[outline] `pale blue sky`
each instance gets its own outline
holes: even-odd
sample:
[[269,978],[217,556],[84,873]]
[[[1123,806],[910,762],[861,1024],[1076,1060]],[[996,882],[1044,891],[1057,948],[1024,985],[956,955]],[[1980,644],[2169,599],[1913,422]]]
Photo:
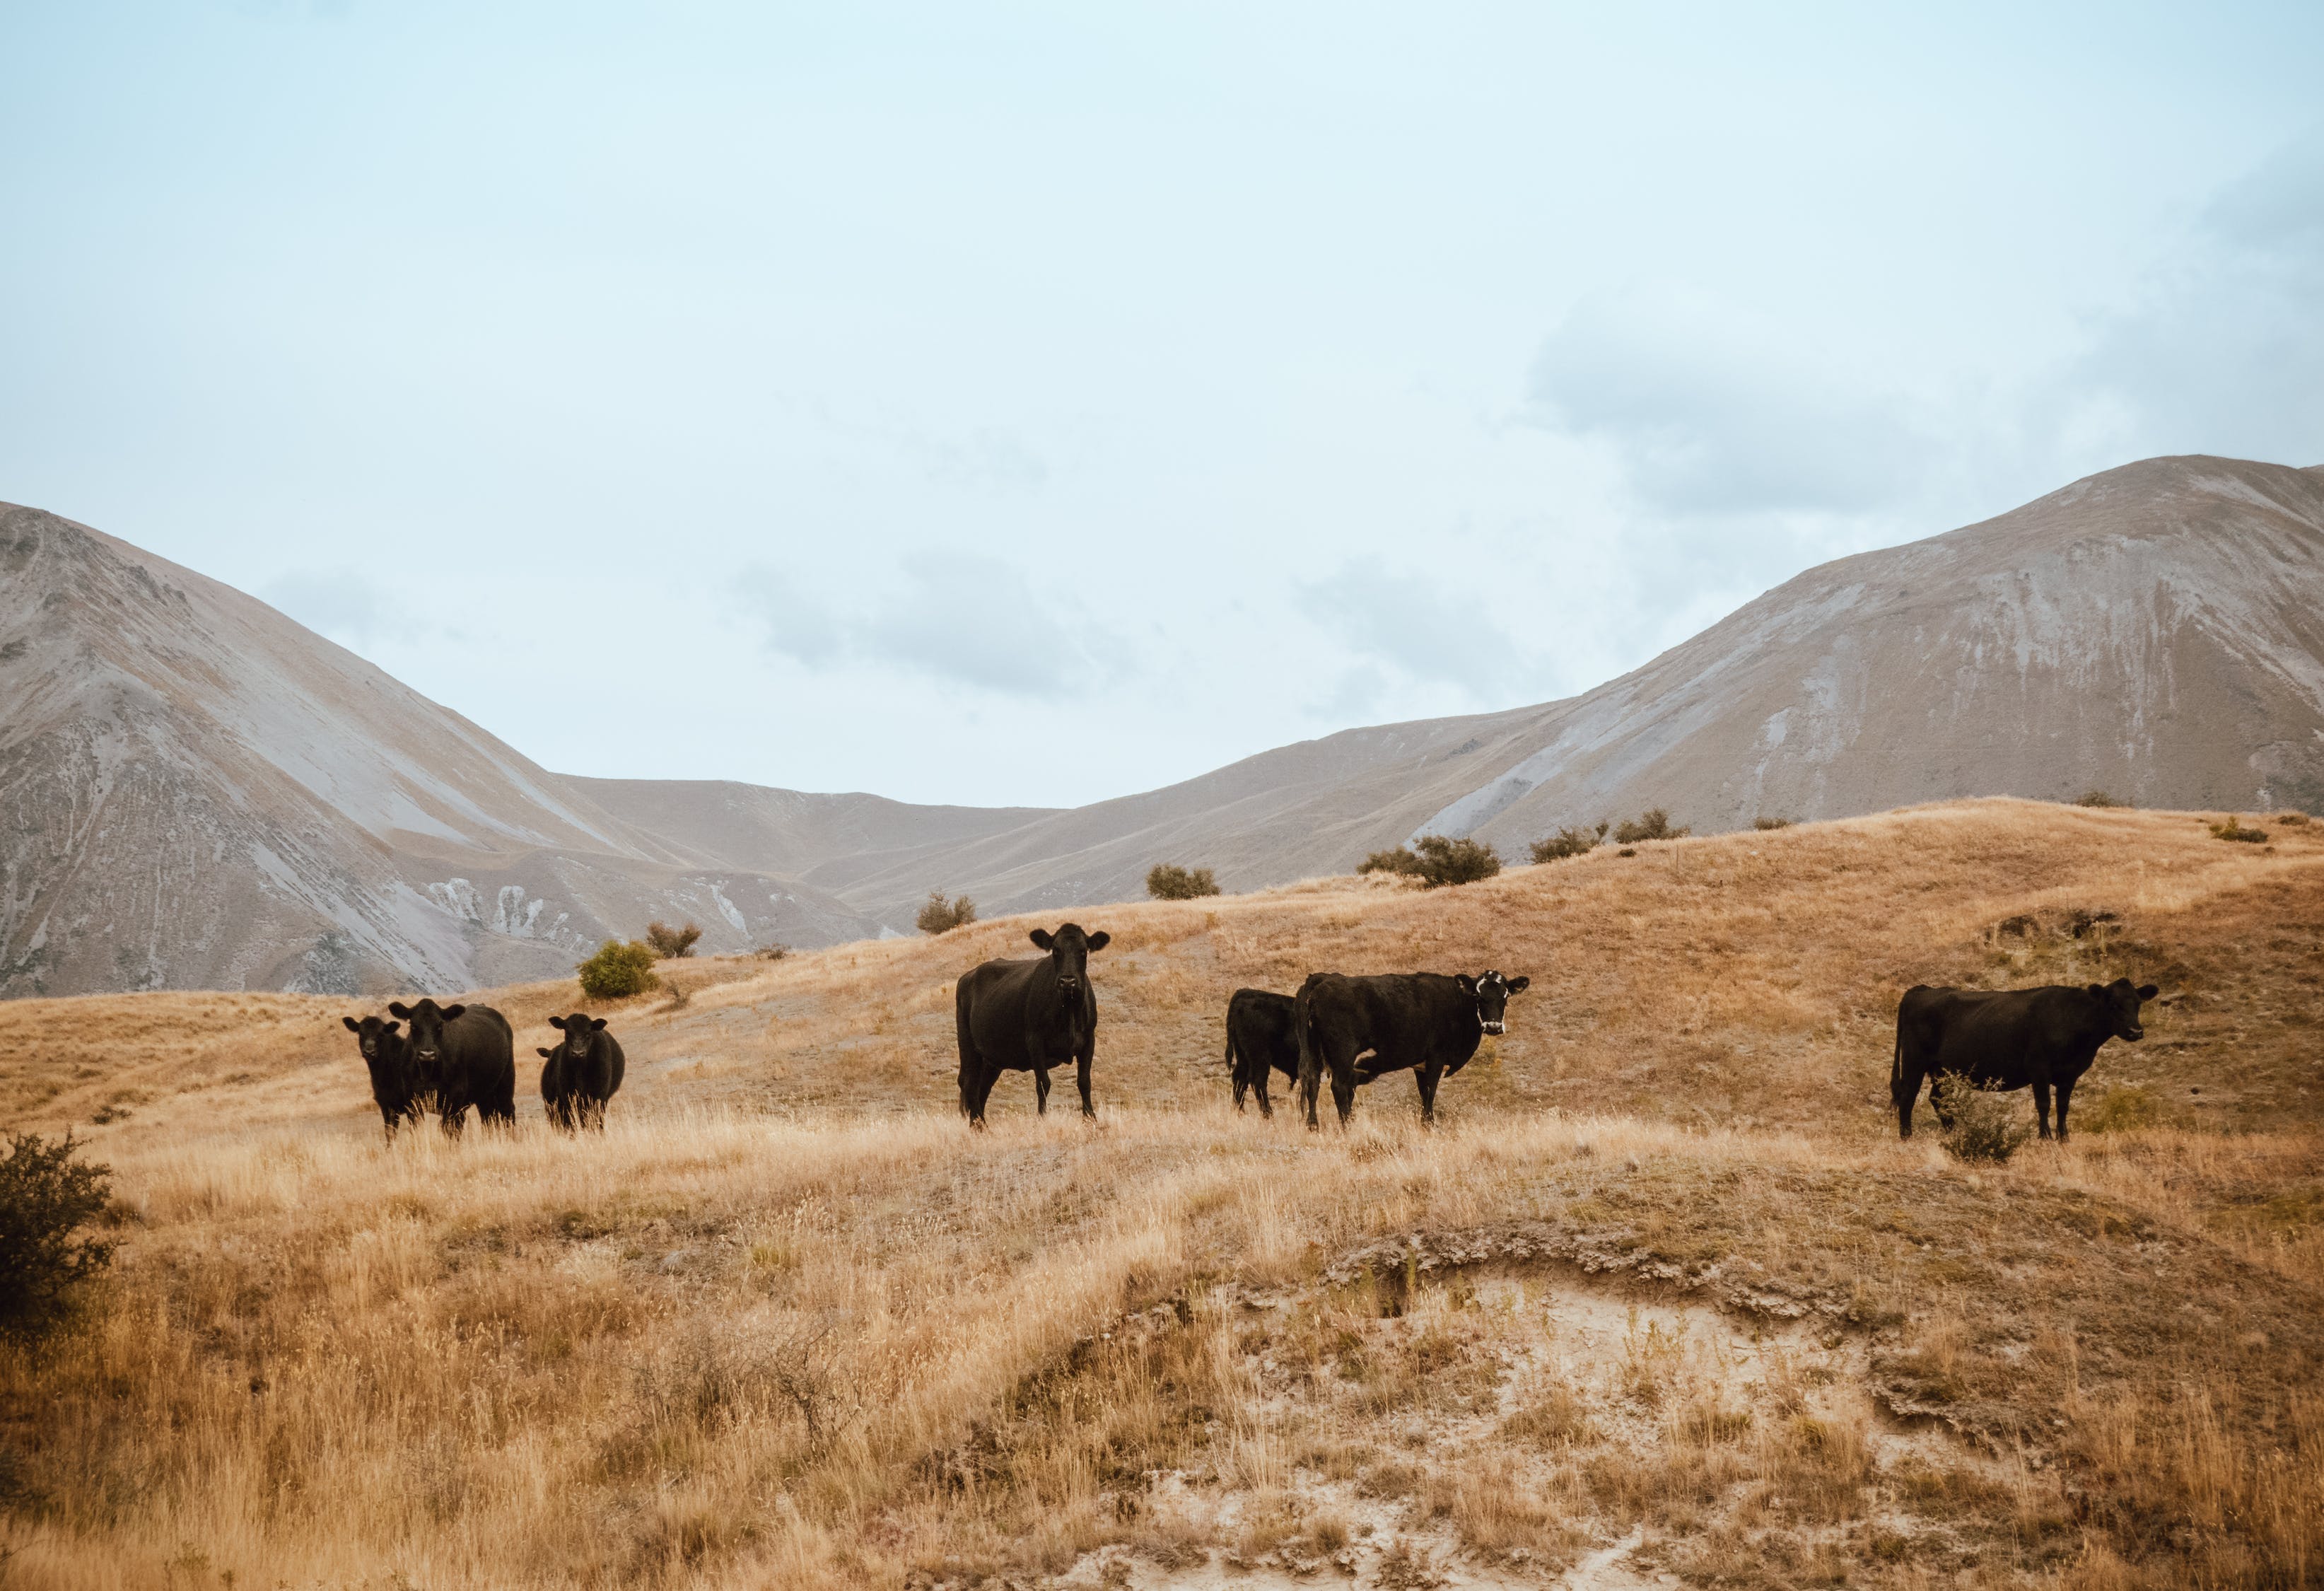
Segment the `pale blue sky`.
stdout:
[[0,5],[0,495],[78,518],[270,599],[558,770],[729,778],[933,800],[1068,803],[1147,787],[1348,724],[1519,705],[1589,688],[1817,560],[1950,528],[2133,457],[2195,450],[2324,463],[2324,9],[2305,6],[1679,7],[392,5]]

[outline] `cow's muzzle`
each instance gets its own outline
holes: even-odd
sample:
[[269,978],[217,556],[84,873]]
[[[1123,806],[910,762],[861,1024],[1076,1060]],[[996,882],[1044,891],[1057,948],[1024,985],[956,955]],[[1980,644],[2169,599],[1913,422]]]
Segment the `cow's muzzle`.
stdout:
[[2123,1036],[2126,1041],[2135,1042],[2144,1039],[2144,1028],[2139,1026],[2135,1026],[2124,1031]]
[[1502,1035],[1505,1031],[1505,1022],[1497,1021],[1482,1021],[1480,1024],[1483,1032],[1488,1035]]

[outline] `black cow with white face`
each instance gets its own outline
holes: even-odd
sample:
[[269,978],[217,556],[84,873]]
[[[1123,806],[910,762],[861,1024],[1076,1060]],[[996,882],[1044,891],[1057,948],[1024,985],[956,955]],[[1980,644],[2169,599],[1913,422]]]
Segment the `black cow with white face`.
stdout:
[[424,1115],[411,1066],[407,1041],[400,1031],[400,1022],[367,1014],[361,1019],[343,1017],[344,1025],[355,1036],[370,1077],[373,1096],[382,1115],[386,1140],[392,1143],[398,1126],[407,1121],[416,1122]]
[[[2124,977],[2109,985],[2052,985],[2009,991],[1979,991],[1922,985],[1909,989],[1900,1000],[1891,1087],[1902,1139],[1911,1137],[1914,1108],[1925,1079],[1956,1074],[1978,1088],[2002,1093],[2032,1086],[2040,1137],[2051,1138],[2052,1093],[2056,1093],[2056,1139],[2067,1139],[2067,1115],[2073,1089],[2108,1039],[2136,1042],[2144,1037],[2140,1007],[2159,994],[2156,985],[2134,985]],[[1941,1122],[1951,1126],[1942,1105],[1938,1106]]]
[[504,1017],[493,1008],[479,1004],[442,1006],[425,997],[414,1004],[391,1004],[389,1013],[408,1023],[410,1064],[418,1093],[431,1101],[447,1136],[459,1137],[471,1105],[487,1126],[512,1126],[514,1119],[513,1031]]
[[1321,1079],[1327,1070],[1341,1124],[1351,1119],[1356,1087],[1397,1069],[1415,1071],[1424,1124],[1434,1124],[1435,1097],[1442,1078],[1466,1066],[1484,1037],[1505,1032],[1508,999],[1529,986],[1529,976],[1506,977],[1496,969],[1479,976],[1407,973],[1359,976],[1318,973],[1308,977],[1297,995],[1295,1020],[1300,1059],[1300,1083],[1308,1126],[1315,1128]]
[[1074,1063],[1084,1117],[1094,1118],[1090,1086],[1096,1022],[1096,1002],[1088,974],[1088,957],[1111,942],[1107,932],[1088,933],[1070,921],[1054,932],[1033,930],[1029,940],[1047,954],[1037,959],[988,961],[962,975],[955,989],[960,1106],[973,1128],[982,1128],[990,1093],[1001,1072],[1029,1070],[1036,1076],[1038,1113],[1045,1115],[1052,1067]]
[[576,1013],[564,1017],[549,1017],[549,1026],[563,1031],[563,1041],[553,1050],[540,1050],[545,1062],[540,1079],[541,1095],[549,1121],[568,1133],[584,1126],[603,1131],[606,1104],[621,1086],[625,1071],[625,1056],[620,1042],[605,1031],[606,1020]]

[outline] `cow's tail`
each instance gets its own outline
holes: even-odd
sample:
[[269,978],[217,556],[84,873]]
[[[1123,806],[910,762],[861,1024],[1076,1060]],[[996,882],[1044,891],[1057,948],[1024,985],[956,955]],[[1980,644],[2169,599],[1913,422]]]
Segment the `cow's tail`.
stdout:
[[1321,1049],[1314,1031],[1314,996],[1322,975],[1311,974],[1299,989],[1295,1002],[1295,1031],[1298,1050],[1300,1096],[1309,1127],[1317,1125],[1317,1098],[1320,1091],[1322,1063]]

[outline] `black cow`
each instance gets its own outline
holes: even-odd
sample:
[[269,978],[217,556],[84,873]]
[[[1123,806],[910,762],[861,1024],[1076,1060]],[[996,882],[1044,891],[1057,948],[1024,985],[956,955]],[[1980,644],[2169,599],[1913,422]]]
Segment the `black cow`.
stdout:
[[513,1031],[499,1012],[488,1006],[455,1004],[441,1007],[426,997],[411,1006],[392,1003],[388,1010],[409,1024],[411,1068],[419,1093],[431,1098],[445,1134],[456,1138],[464,1129],[466,1110],[473,1105],[486,1125],[513,1125]]
[[1328,1068],[1339,1119],[1343,1126],[1351,1115],[1355,1087],[1392,1070],[1415,1069],[1424,1124],[1433,1124],[1437,1087],[1443,1075],[1459,1070],[1473,1056],[1482,1037],[1504,1032],[1507,999],[1529,986],[1529,977],[1507,978],[1491,969],[1475,980],[1465,975],[1402,974],[1358,976],[1316,973],[1305,982],[1296,998],[1295,1023],[1299,1050],[1301,1087],[1308,1126],[1317,1126],[1317,1102],[1322,1075]]
[[540,1050],[545,1061],[540,1078],[540,1092],[549,1120],[567,1132],[583,1125],[603,1131],[606,1105],[623,1081],[626,1057],[619,1041],[604,1031],[606,1021],[575,1013],[567,1017],[549,1017],[549,1025],[565,1032],[564,1041],[555,1049]]
[[[2057,1140],[2066,1141],[2068,1111],[2073,1089],[2106,1041],[2117,1037],[2135,1043],[2143,1037],[2139,1009],[2159,993],[2155,985],[2134,986],[2126,977],[2106,985],[2052,985],[2009,991],[1979,991],[1915,985],[1900,1001],[1891,1086],[1902,1138],[1911,1137],[1913,1110],[1925,1079],[1957,1074],[1978,1088],[2005,1092],[2033,1086],[2040,1137],[2050,1138],[2051,1094],[2056,1088]],[[1940,1121],[1952,1124],[1941,1106]]]
[[1288,1082],[1296,1085],[1300,1071],[1296,1022],[1296,997],[1250,987],[1234,991],[1227,1011],[1225,1059],[1230,1068],[1237,1112],[1244,1111],[1247,1093],[1254,1090],[1263,1115],[1271,1120],[1272,1111],[1268,1092],[1271,1071],[1281,1071]]
[[1035,960],[989,960],[961,976],[956,990],[960,1105],[973,1127],[983,1127],[987,1099],[1001,1072],[1029,1069],[1036,1075],[1038,1111],[1045,1115],[1052,1068],[1073,1060],[1084,1117],[1095,1116],[1090,1091],[1096,1021],[1095,995],[1087,974],[1087,957],[1111,942],[1106,931],[1089,934],[1069,921],[1055,932],[1033,930],[1030,942],[1048,954]]
[[397,1022],[368,1014],[361,1019],[343,1017],[346,1027],[355,1035],[370,1076],[373,1096],[381,1112],[386,1140],[392,1143],[399,1124],[407,1120],[417,1122],[425,1113],[419,1099],[407,1042]]

